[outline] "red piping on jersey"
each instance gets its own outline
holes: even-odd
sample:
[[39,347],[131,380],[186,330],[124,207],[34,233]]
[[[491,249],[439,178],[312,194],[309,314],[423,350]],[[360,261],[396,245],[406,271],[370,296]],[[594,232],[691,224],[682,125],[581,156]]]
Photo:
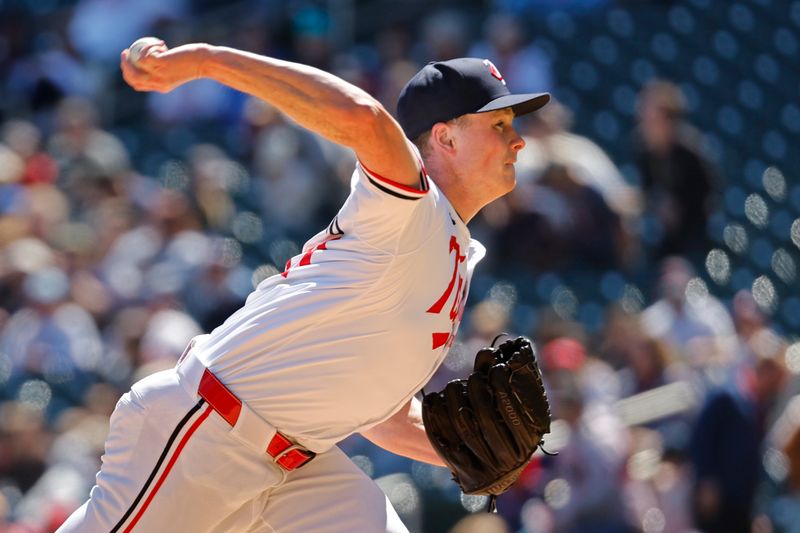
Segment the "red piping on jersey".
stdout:
[[[373,177],[387,184],[413,194],[422,195],[427,194],[428,190],[415,189],[415,188],[405,185],[384,177],[374,172],[367,167],[359,159],[359,163],[364,170]],[[427,177],[422,170],[423,174],[423,178],[427,181]]]
[[186,444],[196,430],[205,420],[214,409],[209,405],[203,413],[191,426],[180,442],[173,455],[150,494],[139,511],[123,533],[129,533],[140,519],[165,480]]

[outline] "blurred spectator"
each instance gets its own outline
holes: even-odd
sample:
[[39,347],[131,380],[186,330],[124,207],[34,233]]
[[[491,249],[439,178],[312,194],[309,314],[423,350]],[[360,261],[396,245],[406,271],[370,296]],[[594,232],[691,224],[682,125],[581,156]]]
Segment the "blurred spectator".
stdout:
[[119,52],[139,37],[149,34],[157,22],[164,19],[178,19],[186,15],[187,2],[183,0],[171,0],[167,2],[159,0],[84,0],[78,3],[69,24],[69,36],[72,43],[85,57],[94,61],[116,64],[119,57]]
[[678,86],[670,82],[657,80],[649,83],[641,90],[637,105],[638,127],[634,155],[641,178],[648,211],[654,217],[655,227],[646,229],[647,235],[655,234],[654,250],[656,259],[675,254],[689,254],[694,257],[700,257],[707,252],[709,247],[706,235],[706,225],[713,206],[717,172],[709,160],[702,154],[699,134],[685,121],[686,105],[684,96]]
[[49,402],[49,415],[55,415],[64,407],[81,405],[86,389],[95,379],[94,371],[101,362],[102,346],[100,335],[93,318],[81,307],[68,299],[70,280],[64,272],[56,267],[50,267],[27,275],[23,284],[24,295],[23,306],[12,314],[0,335],[0,352],[8,354],[11,362],[10,381],[5,394],[14,394],[30,380],[43,380],[52,387],[52,398]]
[[309,228],[317,228],[327,225],[337,211],[330,207],[335,200],[340,199],[344,188],[338,188],[336,180],[318,178],[333,175],[337,160],[342,156],[341,152],[328,150],[326,141],[322,141],[301,128],[290,123],[274,109],[264,109],[272,118],[262,121],[263,127],[255,139],[254,170],[258,178],[253,184],[269,232],[279,235],[287,235],[296,240],[305,239]]
[[629,340],[642,334],[642,326],[639,314],[627,311],[620,304],[611,304],[606,310],[602,329],[597,336],[596,347],[596,352],[601,359],[609,364],[616,370],[620,370],[627,364],[628,358]]
[[710,394],[695,424],[690,450],[695,476],[693,495],[693,509],[697,527],[708,533],[750,533],[754,515],[754,499],[758,482],[763,476],[761,456],[761,446],[767,430],[767,422],[774,414],[775,402],[784,391],[789,376],[782,357],[767,356],[759,359],[751,372],[741,370],[733,387],[716,390]]
[[210,80],[197,79],[180,87],[168,93],[152,93],[147,95],[147,107],[151,116],[165,125],[172,126],[177,124],[228,119],[236,115],[237,103],[241,100],[240,95],[225,87]]
[[202,224],[197,210],[185,193],[169,189],[156,189],[150,198],[146,218],[138,224],[119,234],[98,266],[99,277],[109,288],[117,302],[128,303],[143,297],[153,299],[159,296],[180,293],[188,282],[188,277],[200,263],[206,259],[209,252],[208,237],[201,232]]
[[544,343],[541,349],[540,358],[544,375],[546,382],[552,375],[556,381],[554,385],[558,386],[558,380],[561,373],[568,373],[574,376],[588,405],[587,410],[593,413],[595,409],[601,411],[608,410],[616,400],[620,399],[620,382],[613,369],[605,362],[589,354],[583,343],[576,339],[565,337],[559,337]]
[[638,219],[642,210],[640,191],[628,184],[618,168],[602,148],[588,138],[571,132],[573,117],[571,111],[556,100],[552,100],[536,117],[521,119],[527,148],[520,153],[518,165],[518,179],[522,182],[536,182],[552,164],[566,166],[578,182],[589,187],[601,195],[606,203],[626,224],[626,231],[632,232],[638,224]]
[[644,335],[639,335],[629,339],[628,348],[625,353],[627,361],[619,373],[621,384],[621,396],[625,397],[640,393],[687,377],[682,364],[674,361],[674,357],[664,342]]
[[[23,120],[12,120],[5,123],[1,140],[24,161],[24,171],[20,181],[24,184],[54,183],[58,173],[58,168],[54,160],[42,147],[42,133],[33,123]],[[0,179],[0,183],[6,181]]]
[[[507,212],[503,219],[492,221],[496,227],[492,259],[498,268],[517,266],[531,272],[561,269],[574,269],[613,268],[622,266],[622,239],[620,219],[607,205],[600,194],[579,182],[568,167],[554,163],[533,183],[522,183],[494,207],[496,211],[500,206],[507,205]],[[493,216],[491,210],[484,218]]]
[[0,256],[0,293],[3,303],[2,309],[9,313],[21,308],[27,300],[23,286],[26,277],[30,274],[54,266],[57,258],[52,248],[37,238],[20,238],[12,241],[2,248]]
[[670,448],[659,433],[642,428],[634,428],[632,453],[627,465],[628,481],[623,487],[627,507],[634,521],[641,525],[642,531],[656,530],[662,533],[687,533],[693,530],[693,523],[690,511],[690,500],[692,477],[688,458],[685,454]]
[[204,143],[192,146],[187,153],[187,160],[192,181],[192,191],[198,207],[202,214],[204,223],[208,230],[222,233],[228,230],[236,213],[236,206],[231,193],[243,185],[245,179],[242,175],[245,171],[231,159],[216,145]]
[[15,515],[18,522],[30,527],[35,531],[49,532],[55,530],[84,499],[91,487],[94,474],[100,465],[100,457],[108,430],[108,419],[121,392],[103,384],[96,384],[87,391],[85,406],[64,411],[52,426],[54,438],[47,441],[48,451],[44,457],[46,468],[33,486],[23,494],[15,509]]
[[332,27],[332,18],[329,12],[312,3],[298,3],[293,9],[291,14],[292,48],[296,55],[295,60],[305,64],[326,70],[330,70],[330,62],[333,56]]
[[41,238],[54,245],[58,244],[59,233],[62,233],[70,215],[72,204],[66,194],[59,188],[51,184],[39,184],[26,187],[25,192],[26,201],[24,215],[29,236]]
[[139,365],[156,364],[155,369],[172,368],[192,338],[203,333],[199,326],[194,319],[183,311],[168,309],[159,309],[153,312],[147,323],[141,340]]
[[[676,359],[666,344],[639,331],[630,336],[624,354],[627,362],[618,372],[621,396],[626,399],[625,404],[635,411],[638,416],[636,423],[639,427],[651,429],[657,432],[667,454],[674,454],[673,461],[677,469],[688,446],[691,424],[696,414],[696,399],[691,393],[692,373],[686,364]],[[679,392],[673,392],[678,385],[684,386]]]
[[679,257],[669,257],[662,262],[658,285],[659,299],[642,312],[642,323],[645,331],[648,335],[661,340],[684,362],[696,371],[701,381],[719,384],[728,379],[733,360],[735,333],[730,314],[722,303],[709,293],[704,283],[697,277],[688,261]]
[[769,326],[767,315],[763,312],[756,302],[751,292],[746,290],[739,290],[734,297],[732,306],[733,318],[738,340],[736,359],[736,364],[752,367],[756,362],[765,357],[783,357],[788,346],[785,339]]
[[[30,43],[32,49],[29,54],[17,58],[11,63],[5,83],[8,93],[8,100],[5,104],[10,104],[19,117],[23,110],[27,111],[32,121],[39,126],[49,130],[52,126],[52,110],[62,98],[69,96],[94,97],[101,89],[101,82],[81,60],[76,57],[58,30],[42,28],[42,32]],[[41,24],[45,26],[53,25],[49,22]]]
[[206,332],[210,332],[241,306],[252,288],[250,271],[244,267],[227,262],[224,258],[212,257],[207,264],[203,265],[193,274],[184,291],[181,298],[191,316],[197,320],[202,330]]
[[421,42],[412,52],[417,64],[425,64],[430,61],[441,61],[466,56],[469,45],[469,39],[471,32],[469,21],[464,11],[453,9],[441,9],[430,14],[422,21]]
[[[488,17],[483,26],[484,39],[474,44],[469,50],[469,56],[489,59],[509,82],[509,88],[512,92],[521,93],[551,92],[554,88],[550,59],[543,51],[529,43],[523,19],[506,12],[497,12]],[[553,104],[552,99],[547,108]]]
[[47,145],[48,152],[52,155],[59,167],[58,183],[74,203],[79,217],[82,212],[101,200],[119,194],[122,180],[130,169],[129,155],[125,147],[118,138],[100,127],[98,113],[93,103],[77,97],[71,97],[63,100],[58,106],[56,118],[56,128]]
[[[602,533],[630,532],[635,531],[629,523],[621,491],[609,490],[609,486],[622,486],[625,466],[630,444],[628,431],[609,411],[600,416],[594,410],[590,415],[584,408],[588,403],[575,376],[568,372],[560,372],[551,382],[550,392],[555,416],[567,424],[566,443],[558,451],[558,455],[546,458],[542,464],[544,471],[534,493],[544,494],[544,502],[532,499],[522,511],[522,521],[526,530],[547,532]],[[541,514],[550,517],[543,520]]]
[[620,172],[604,151],[589,139],[570,132],[571,113],[557,102],[551,101],[540,117],[523,121],[523,133],[527,148],[520,153],[517,169],[518,184],[515,190],[492,206],[485,216],[496,229],[496,260],[502,262],[515,261],[537,271],[569,267],[581,269],[632,267],[637,257],[638,244],[636,234],[641,207],[638,191],[626,183]]
[[30,489],[36,482],[45,470],[45,458],[51,442],[47,434],[45,421],[42,411],[30,404],[15,402],[8,402],[0,406],[0,442],[3,452],[0,456],[0,482],[5,486],[9,486],[22,493]]

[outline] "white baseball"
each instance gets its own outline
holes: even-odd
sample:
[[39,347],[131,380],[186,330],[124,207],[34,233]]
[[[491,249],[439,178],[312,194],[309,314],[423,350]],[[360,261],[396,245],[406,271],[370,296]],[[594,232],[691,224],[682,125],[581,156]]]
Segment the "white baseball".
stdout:
[[129,48],[129,61],[136,66],[143,56],[144,49],[148,46],[161,43],[160,39],[153,37],[142,37],[134,42]]

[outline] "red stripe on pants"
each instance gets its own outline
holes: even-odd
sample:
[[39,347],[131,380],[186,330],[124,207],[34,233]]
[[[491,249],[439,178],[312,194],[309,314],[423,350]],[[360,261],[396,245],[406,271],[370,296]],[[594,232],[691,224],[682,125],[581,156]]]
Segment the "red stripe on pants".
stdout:
[[124,531],[124,533],[130,533],[136,524],[142,516],[166,478],[181,452],[195,431],[209,415],[213,409],[211,406],[208,406],[201,416],[195,421],[181,440],[174,453],[158,480],[150,494],[139,511]]

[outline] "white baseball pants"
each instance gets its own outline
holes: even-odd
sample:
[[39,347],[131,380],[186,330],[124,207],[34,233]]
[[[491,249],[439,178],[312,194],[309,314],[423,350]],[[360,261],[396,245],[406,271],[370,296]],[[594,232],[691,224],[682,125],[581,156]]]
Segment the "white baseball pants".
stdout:
[[101,467],[88,501],[71,515],[58,531],[62,533],[185,532],[245,532],[250,533],[407,532],[383,491],[337,448],[326,451],[296,470],[285,472],[263,451],[267,448],[253,446],[242,437],[252,437],[259,429],[232,427],[222,415],[196,394],[198,376],[181,375],[174,369],[151,375],[137,383],[120,399],[112,416]]

